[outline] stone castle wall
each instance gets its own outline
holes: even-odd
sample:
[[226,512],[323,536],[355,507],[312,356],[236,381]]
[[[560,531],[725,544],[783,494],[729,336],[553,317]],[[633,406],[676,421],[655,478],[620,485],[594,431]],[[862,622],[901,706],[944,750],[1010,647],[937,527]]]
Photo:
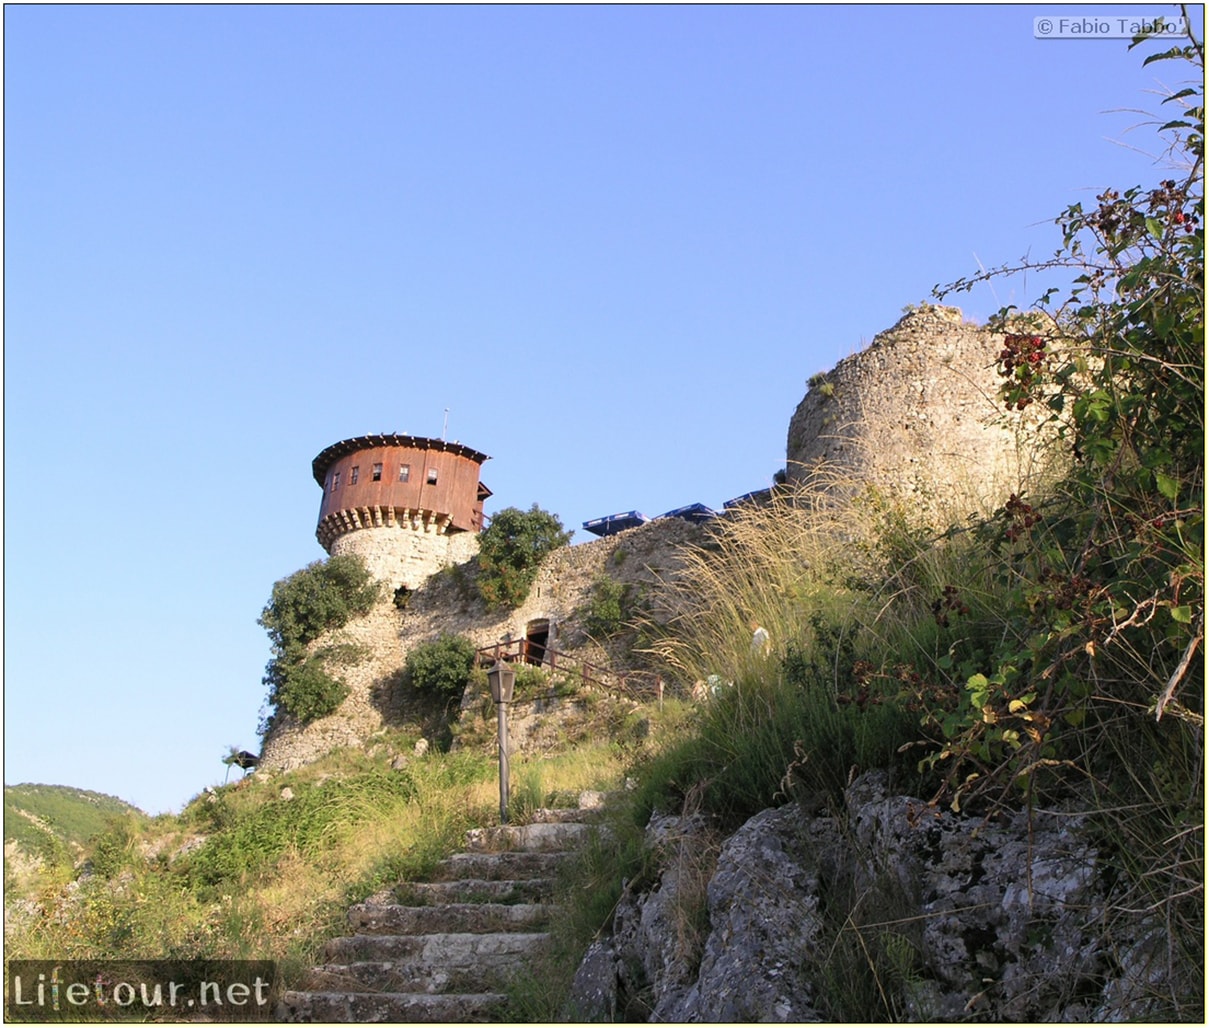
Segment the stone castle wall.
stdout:
[[446,567],[466,562],[478,553],[478,534],[473,532],[444,533],[435,526],[414,528],[404,520],[393,525],[368,528],[344,533],[332,541],[330,551],[332,556],[354,554],[361,556],[374,577],[386,583],[392,593],[401,586],[414,590],[418,588],[432,575]]
[[805,481],[820,464],[908,501],[914,509],[951,509],[954,501],[992,508],[1041,474],[1037,413],[1008,413],[995,397],[1002,381],[996,370],[996,359],[1003,346],[1003,336],[965,322],[958,308],[926,305],[907,313],[894,327],[877,335],[866,349],[840,361],[832,371],[810,379],[810,389],[791,418],[787,442],[787,476],[791,482]]
[[[473,564],[457,564],[448,573],[433,576],[418,588],[404,611],[396,608],[388,592],[367,616],[353,620],[339,634],[341,639],[368,647],[369,659],[338,671],[351,691],[337,712],[304,725],[282,712],[263,741],[260,767],[266,771],[283,771],[302,766],[339,747],[359,745],[400,718],[397,683],[410,649],[448,633],[465,636],[480,648],[508,639],[525,638],[527,624],[538,619],[550,621],[549,646],[603,664],[608,660],[583,633],[578,612],[590,601],[594,581],[602,574],[639,588],[653,588],[660,576],[677,568],[679,548],[702,537],[702,529],[679,519],[660,519],[621,534],[554,551],[543,564],[526,601],[516,610],[492,612],[473,594]],[[349,539],[373,534],[370,529],[343,537]]]

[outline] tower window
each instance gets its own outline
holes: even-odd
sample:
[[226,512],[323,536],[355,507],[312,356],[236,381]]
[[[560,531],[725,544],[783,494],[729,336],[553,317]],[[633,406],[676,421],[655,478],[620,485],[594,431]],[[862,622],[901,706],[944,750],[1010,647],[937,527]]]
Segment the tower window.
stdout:
[[399,469],[399,477],[398,481],[402,483],[408,482],[410,477],[410,465],[406,464],[400,464]]
[[438,468],[429,468],[427,474],[427,483],[431,485],[436,485],[438,478]]
[[383,465],[380,463],[376,463],[372,465],[372,481],[380,481],[382,477],[382,471]]
[[350,485],[354,485],[357,484],[359,476],[359,466],[353,466],[350,471]]
[[337,470],[332,473],[330,483],[330,490],[333,492],[339,488],[340,482],[340,471]]

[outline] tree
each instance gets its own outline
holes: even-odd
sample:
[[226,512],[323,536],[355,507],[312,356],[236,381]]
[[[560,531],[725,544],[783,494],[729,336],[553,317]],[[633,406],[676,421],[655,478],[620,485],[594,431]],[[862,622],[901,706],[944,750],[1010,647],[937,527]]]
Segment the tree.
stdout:
[[490,525],[480,536],[478,589],[489,608],[515,608],[525,601],[541,563],[550,552],[568,543],[573,533],[564,530],[560,518],[534,505],[526,512],[514,507],[505,508],[494,515]]
[[379,597],[381,586],[372,576],[361,557],[354,555],[338,555],[323,561],[317,561],[274,584],[270,600],[257,622],[268,632],[275,650],[284,651],[309,644],[325,632],[340,628],[353,617],[367,613]]
[[[348,687],[328,669],[335,663],[351,663],[365,656],[363,649],[345,644],[331,645],[310,653],[309,646],[324,634],[342,628],[351,618],[367,614],[380,595],[381,583],[374,579],[360,556],[342,555],[319,561],[274,584],[271,596],[258,621],[270,636],[273,654],[262,682],[269,688],[267,703],[306,722],[333,712],[348,694]],[[262,733],[267,730],[271,718],[262,725]]]

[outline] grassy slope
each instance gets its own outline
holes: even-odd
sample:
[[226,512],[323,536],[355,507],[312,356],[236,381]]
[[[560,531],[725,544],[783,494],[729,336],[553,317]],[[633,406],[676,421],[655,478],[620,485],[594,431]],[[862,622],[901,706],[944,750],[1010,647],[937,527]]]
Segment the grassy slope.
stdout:
[[[277,960],[288,984],[305,972],[326,939],[343,931],[346,907],[388,884],[421,878],[438,860],[462,847],[465,830],[499,818],[495,757],[484,750],[410,757],[401,769],[397,756],[410,754],[414,738],[404,733],[385,733],[365,749],[346,749],[300,770],[273,776],[257,774],[198,796],[179,814],[149,818],[131,812],[112,821],[86,848],[94,873],[80,878],[62,863],[29,876],[22,889],[8,892],[6,947],[10,958],[217,958]],[[513,812],[519,821],[529,809],[567,799],[581,789],[614,787],[622,774],[619,753],[614,744],[594,742],[539,760],[516,760],[513,765]]]

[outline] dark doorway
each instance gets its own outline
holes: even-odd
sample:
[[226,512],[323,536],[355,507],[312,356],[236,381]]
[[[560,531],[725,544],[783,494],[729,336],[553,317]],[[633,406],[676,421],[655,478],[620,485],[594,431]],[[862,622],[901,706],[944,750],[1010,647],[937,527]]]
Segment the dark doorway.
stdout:
[[539,666],[545,662],[550,630],[550,625],[548,619],[541,619],[528,622],[526,628],[524,651],[524,660],[527,664]]

